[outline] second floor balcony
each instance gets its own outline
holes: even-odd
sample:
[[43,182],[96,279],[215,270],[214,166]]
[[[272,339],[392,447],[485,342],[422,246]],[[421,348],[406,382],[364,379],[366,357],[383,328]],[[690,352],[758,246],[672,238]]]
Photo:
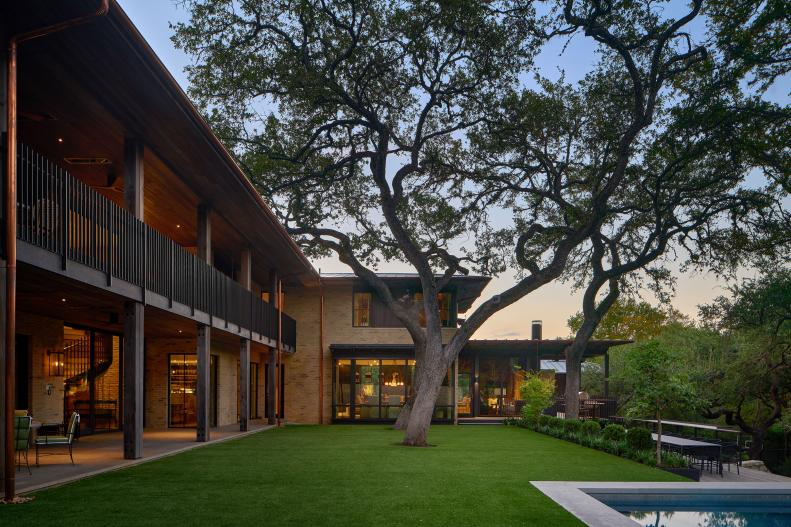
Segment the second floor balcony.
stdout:
[[296,322],[285,313],[279,318],[277,309],[233,279],[141,220],[26,145],[18,147],[17,200],[17,222],[18,254],[20,260],[120,295],[271,346],[276,346],[279,325],[282,345],[288,351],[296,348]]

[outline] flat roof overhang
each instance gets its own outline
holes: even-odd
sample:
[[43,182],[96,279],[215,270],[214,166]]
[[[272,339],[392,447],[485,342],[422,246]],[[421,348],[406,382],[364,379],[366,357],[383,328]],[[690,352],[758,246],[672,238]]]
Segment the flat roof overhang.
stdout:
[[[563,360],[566,347],[573,341],[569,339],[551,339],[543,340],[525,339],[515,340],[471,340],[462,350],[461,355],[472,355],[476,354],[491,356],[502,355],[506,356],[538,353],[539,359],[556,360]],[[330,349],[333,357],[339,359],[362,358],[412,358],[414,354],[414,346],[410,344],[331,344]],[[604,355],[610,347],[631,343],[631,340],[590,340],[584,356],[591,357]]]
[[[313,266],[292,240],[263,199],[190,101],[186,95],[115,0],[110,0],[109,14],[70,29],[27,42],[20,49],[20,75],[34,58],[38,68],[48,72],[53,90],[65,83],[73,83],[91,99],[98,111],[107,111],[110,119],[121,124],[123,134],[143,139],[146,146],[245,238],[258,260],[285,271],[281,277],[287,285],[314,285],[318,283],[318,275]],[[6,3],[1,9],[7,21],[6,34],[14,34],[91,12],[98,6],[97,0],[75,0],[68,2],[32,0]],[[99,120],[92,123],[99,145],[102,135],[109,132]],[[23,92],[19,102],[25,104]]]

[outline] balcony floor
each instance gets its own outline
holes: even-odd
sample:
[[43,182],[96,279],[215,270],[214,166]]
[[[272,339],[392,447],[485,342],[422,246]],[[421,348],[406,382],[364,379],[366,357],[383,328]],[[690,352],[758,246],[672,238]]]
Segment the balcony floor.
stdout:
[[18,493],[27,493],[47,487],[60,485],[104,472],[150,461],[185,451],[263,431],[273,427],[259,422],[250,425],[249,432],[239,432],[237,424],[211,429],[211,441],[204,443],[196,443],[194,429],[145,430],[143,440],[143,458],[136,460],[124,460],[122,452],[122,432],[101,433],[80,438],[73,446],[74,465],[71,464],[67,451],[64,447],[50,447],[41,451],[45,453],[49,452],[66,453],[66,455],[40,455],[40,467],[35,467],[35,446],[31,447],[29,454],[31,475],[24,466],[16,472],[16,485]]

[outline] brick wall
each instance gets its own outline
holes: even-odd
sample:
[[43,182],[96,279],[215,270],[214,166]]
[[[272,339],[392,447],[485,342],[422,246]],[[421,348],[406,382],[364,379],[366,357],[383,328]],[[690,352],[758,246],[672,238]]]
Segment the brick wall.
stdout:
[[[285,413],[287,421],[305,423],[319,423],[319,417],[319,306],[320,290],[316,287],[288,291],[284,311],[297,321],[297,352],[291,356],[285,355],[284,362],[286,370],[285,391]],[[329,346],[333,344],[412,344],[411,338],[405,328],[361,328],[352,326],[353,285],[333,285],[324,287],[324,348],[322,352],[324,368],[324,394],[323,423],[331,423],[332,387],[332,358]],[[455,328],[444,328],[443,339],[446,343],[455,332]]]
[[[63,418],[64,377],[49,376],[49,366],[47,351],[63,351],[63,321],[56,319],[23,312],[17,312],[17,334],[29,336],[30,342],[31,390],[31,406],[33,417],[43,422],[61,422]],[[52,384],[51,394],[47,394],[47,384]]]
[[[145,377],[145,424],[146,428],[162,429],[168,427],[168,374],[169,354],[196,354],[196,339],[189,337],[187,338],[146,338]],[[237,423],[238,408],[237,406],[239,349],[223,342],[212,341],[210,353],[218,358],[218,425],[223,426]]]

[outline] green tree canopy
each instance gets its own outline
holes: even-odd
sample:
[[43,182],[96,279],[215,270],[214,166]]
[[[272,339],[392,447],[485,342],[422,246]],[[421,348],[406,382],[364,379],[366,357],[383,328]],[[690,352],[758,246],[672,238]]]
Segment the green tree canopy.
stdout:
[[[648,340],[658,336],[670,324],[684,325],[689,323],[688,317],[671,306],[656,306],[644,301],[640,301],[630,298],[617,300],[604,316],[593,334],[593,338],[600,339],[625,339],[639,341]],[[580,329],[583,321],[583,315],[580,311],[569,317],[567,325],[574,334]]]

